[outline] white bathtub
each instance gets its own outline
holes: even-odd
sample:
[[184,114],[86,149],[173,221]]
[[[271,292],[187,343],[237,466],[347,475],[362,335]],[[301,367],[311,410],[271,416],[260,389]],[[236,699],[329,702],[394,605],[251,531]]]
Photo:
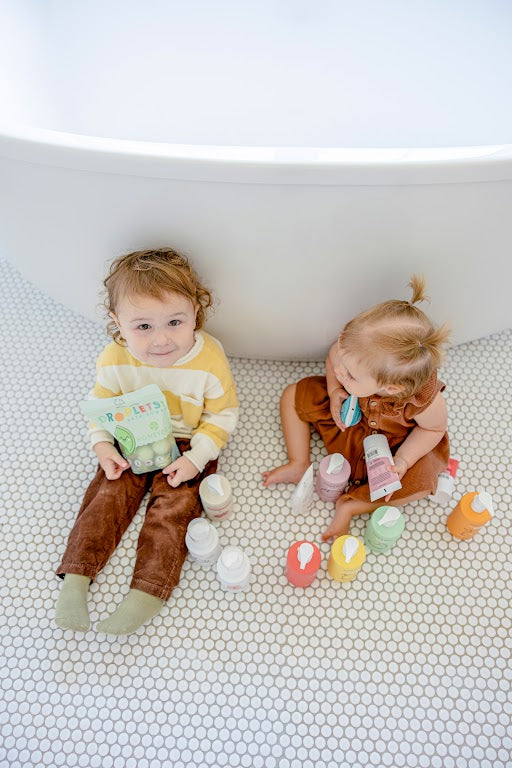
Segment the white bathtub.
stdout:
[[79,313],[98,319],[98,290],[107,260],[131,249],[169,244],[186,252],[221,301],[208,326],[235,355],[272,358],[320,358],[348,317],[378,300],[409,295],[405,285],[414,270],[427,275],[433,319],[450,321],[458,343],[511,326],[512,168],[511,50],[512,6],[506,2],[379,2],[206,2],[48,1],[0,0],[0,251],[38,286]]

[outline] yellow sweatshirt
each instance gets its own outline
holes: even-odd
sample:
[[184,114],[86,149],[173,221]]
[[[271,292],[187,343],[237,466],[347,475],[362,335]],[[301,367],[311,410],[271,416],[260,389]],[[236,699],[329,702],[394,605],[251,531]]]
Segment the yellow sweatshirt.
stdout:
[[[96,368],[96,383],[91,394],[91,398],[108,398],[131,392],[149,384],[157,384],[165,396],[171,417],[174,437],[188,438],[191,442],[190,450],[183,454],[201,471],[209,460],[216,459],[236,425],[238,417],[238,403],[235,385],[226,356],[219,341],[202,330],[195,333],[195,343],[191,350],[170,367],[158,368],[140,362],[124,347],[112,342],[99,355]],[[101,441],[114,442],[113,435],[97,427],[89,429],[92,446]]]

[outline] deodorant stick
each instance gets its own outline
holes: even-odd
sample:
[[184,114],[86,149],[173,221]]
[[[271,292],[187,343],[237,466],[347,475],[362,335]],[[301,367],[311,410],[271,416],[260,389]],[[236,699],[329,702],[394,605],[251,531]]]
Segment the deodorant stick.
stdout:
[[218,474],[211,474],[204,478],[199,487],[199,492],[203,508],[207,516],[211,519],[217,521],[228,519],[232,515],[233,509],[233,500],[231,487],[229,481],[225,477]]
[[354,395],[350,395],[347,399],[345,399],[342,405],[340,416],[343,423],[347,428],[358,423],[361,419],[362,415],[358,401],[358,397]]
[[319,466],[316,481],[316,490],[318,494],[323,501],[336,501],[347,485],[350,475],[351,470],[349,462],[339,453],[334,453],[323,458]]
[[190,558],[205,566],[214,565],[217,561],[221,551],[218,533],[215,527],[205,519],[200,517],[192,520],[188,525],[185,540]]

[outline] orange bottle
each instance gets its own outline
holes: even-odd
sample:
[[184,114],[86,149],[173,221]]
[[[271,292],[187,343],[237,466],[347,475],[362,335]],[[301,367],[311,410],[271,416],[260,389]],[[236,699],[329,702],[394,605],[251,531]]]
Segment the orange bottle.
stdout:
[[492,499],[489,493],[485,492],[473,492],[463,495],[459,502],[447,518],[446,523],[448,529],[453,536],[459,539],[464,540],[471,539],[478,531],[478,530],[490,520],[493,513]]

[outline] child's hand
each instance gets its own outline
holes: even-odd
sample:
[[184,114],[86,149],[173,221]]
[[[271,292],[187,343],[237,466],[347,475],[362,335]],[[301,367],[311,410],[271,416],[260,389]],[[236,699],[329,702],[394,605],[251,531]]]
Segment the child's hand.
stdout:
[[162,470],[163,473],[168,476],[167,481],[171,487],[177,487],[182,483],[194,478],[199,472],[196,466],[188,459],[183,455]]
[[341,431],[345,431],[346,427],[341,420],[341,410],[342,404],[348,395],[343,388],[339,387],[330,392],[330,409],[332,417],[336,425]]
[[104,471],[107,479],[112,480],[118,479],[121,475],[123,471],[130,467],[129,462],[121,456],[114,445],[108,442],[101,441],[93,446],[94,450],[98,458],[100,465]]
[[405,459],[400,456],[394,456],[394,463],[390,463],[388,467],[389,471],[395,472],[399,477],[400,480],[405,474],[409,467],[408,463]]
[[[388,471],[395,472],[401,480],[409,468],[408,464],[406,460],[399,456],[394,456],[394,463],[390,463],[388,466]],[[389,493],[384,499],[387,503],[393,494],[394,493]]]

